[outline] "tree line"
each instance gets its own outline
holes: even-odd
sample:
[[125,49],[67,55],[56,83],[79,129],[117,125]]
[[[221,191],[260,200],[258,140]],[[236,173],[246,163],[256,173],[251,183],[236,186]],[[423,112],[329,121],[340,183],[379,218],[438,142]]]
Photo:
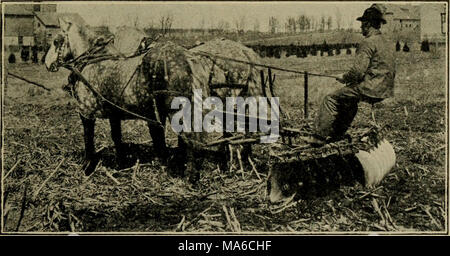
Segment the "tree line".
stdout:
[[[268,19],[268,31],[270,34],[281,33],[293,33],[313,31],[320,32],[343,29],[344,25],[342,16],[338,8],[333,16],[329,15],[314,16],[310,16],[305,14],[301,14],[297,16],[289,16],[282,20],[274,16],[270,16]],[[213,19],[207,20],[204,18],[201,19],[194,30],[204,31],[202,33],[213,32],[235,32],[240,34],[248,31],[261,32],[261,20],[258,18],[251,18],[242,15],[234,18],[230,21],[223,19]],[[142,20],[137,16],[130,16],[129,19],[133,26],[141,28],[145,30],[150,30],[154,31],[159,29],[163,34],[170,33],[173,29],[175,18],[172,13],[167,13],[161,15],[156,22],[153,20]],[[344,26],[351,29],[352,23],[349,23]]]
[[[334,29],[339,30],[343,29],[343,22],[342,15],[338,9],[334,17],[330,15],[328,16],[323,15],[319,17],[304,15],[306,14],[302,14],[296,17],[292,16],[288,16],[283,23],[277,18],[273,16],[269,17],[268,23],[269,27],[269,32],[272,34],[283,32],[288,33],[296,33],[301,32],[316,31],[320,32],[329,31]],[[353,23],[348,23],[347,27],[351,28]]]

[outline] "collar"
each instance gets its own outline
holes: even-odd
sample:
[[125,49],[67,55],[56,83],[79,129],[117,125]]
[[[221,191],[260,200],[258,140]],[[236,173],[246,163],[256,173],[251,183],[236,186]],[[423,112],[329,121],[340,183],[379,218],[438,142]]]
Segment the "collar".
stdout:
[[374,35],[377,35],[381,34],[381,31],[378,29],[371,27],[370,26],[368,33],[366,37],[370,37]]

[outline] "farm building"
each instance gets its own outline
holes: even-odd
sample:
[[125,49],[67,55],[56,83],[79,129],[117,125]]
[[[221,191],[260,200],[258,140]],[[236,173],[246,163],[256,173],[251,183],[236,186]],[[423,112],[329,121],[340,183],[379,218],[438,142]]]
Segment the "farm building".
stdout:
[[84,21],[79,14],[71,13],[56,13],[56,4],[7,4],[5,7],[5,38],[4,36],[6,50],[13,52],[19,51],[22,48],[28,48],[35,45],[39,47],[41,50],[48,46],[51,39],[59,28],[58,19],[60,17],[64,17],[81,22],[85,22]]
[[420,21],[421,17],[420,12],[420,7],[422,6],[407,4],[402,5],[398,4],[385,4],[386,9],[385,13],[385,17],[387,24],[383,27],[385,30],[394,32],[399,31],[420,31]]
[[17,51],[21,46],[29,47],[34,45],[34,32],[33,28],[34,20],[34,9],[36,5],[5,5],[5,26],[4,43],[7,49],[13,51]]
[[445,42],[448,25],[447,21],[446,12],[446,7],[444,3],[431,3],[429,4],[423,4],[420,11],[421,17],[421,40],[427,40],[433,42]]
[[385,4],[386,9],[385,16],[387,24],[383,26],[383,30],[396,34],[398,37],[402,38],[401,33],[405,39],[405,37],[411,39],[414,41],[422,41],[426,40],[434,42],[445,42],[447,28],[446,15],[446,7],[445,3],[424,3],[419,5],[403,4]]
[[44,12],[35,12],[34,32],[35,38],[35,42],[40,48],[45,49],[48,47],[50,41],[53,37],[59,30],[59,23],[58,18],[65,18],[69,20],[74,20],[78,23],[84,23],[84,21],[79,14],[73,13],[66,13]]

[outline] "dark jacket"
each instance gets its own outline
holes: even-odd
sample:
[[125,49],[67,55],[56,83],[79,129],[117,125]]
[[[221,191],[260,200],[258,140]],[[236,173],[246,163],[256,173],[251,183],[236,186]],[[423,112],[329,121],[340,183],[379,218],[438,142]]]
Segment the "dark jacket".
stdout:
[[344,82],[350,86],[356,88],[362,95],[374,98],[383,99],[394,96],[394,84],[396,69],[394,47],[386,39],[379,30],[371,28],[367,37],[360,43],[352,68],[343,77]]

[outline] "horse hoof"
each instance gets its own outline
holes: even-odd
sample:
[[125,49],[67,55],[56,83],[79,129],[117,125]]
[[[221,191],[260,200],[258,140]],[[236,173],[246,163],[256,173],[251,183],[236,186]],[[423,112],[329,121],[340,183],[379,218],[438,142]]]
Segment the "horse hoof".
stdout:
[[82,168],[83,169],[86,176],[92,175],[91,174],[94,172],[97,165],[99,161],[99,159],[98,158],[94,158],[96,159],[86,160],[85,161]]
[[176,154],[172,154],[165,159],[166,166],[168,167],[168,171],[171,176],[176,177],[184,177],[186,172],[186,160],[182,154],[180,154],[174,153]]
[[170,175],[174,177],[184,177],[185,175],[185,167],[181,165],[183,164],[171,162],[170,160],[169,160],[167,165],[169,174]]
[[176,157],[168,152],[170,151],[164,150],[160,150],[160,152],[156,153],[155,158],[156,160],[160,161],[162,165],[166,165]]
[[116,168],[121,169],[123,169],[128,168],[132,166],[136,163],[137,159],[134,158],[130,156],[123,154],[125,155],[116,156],[115,158],[115,162]]
[[200,173],[198,172],[194,172],[196,173],[190,173],[188,176],[188,181],[193,187],[197,187],[199,183],[200,177]]

